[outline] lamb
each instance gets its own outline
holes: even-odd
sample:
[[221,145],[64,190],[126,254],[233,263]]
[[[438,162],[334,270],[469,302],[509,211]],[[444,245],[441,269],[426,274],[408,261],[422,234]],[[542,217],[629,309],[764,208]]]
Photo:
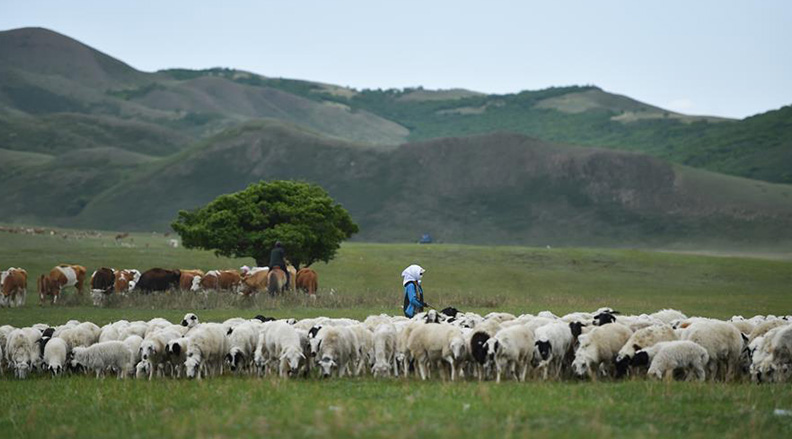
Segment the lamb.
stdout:
[[580,336],[578,349],[575,353],[575,359],[573,363],[573,370],[578,376],[582,376],[586,374],[591,378],[596,378],[597,374],[594,368],[597,366],[598,370],[607,372],[617,354],[633,333],[628,327],[618,323],[612,323],[592,329],[589,333]]
[[122,340],[123,342],[131,352],[131,364],[136,365],[141,359],[140,346],[141,346],[143,339],[138,335],[131,335]]
[[95,344],[89,347],[76,347],[72,349],[73,358],[71,362],[72,367],[76,367],[80,366],[95,371],[97,378],[100,378],[107,369],[113,370],[119,379],[123,379],[130,370],[132,366],[132,353],[124,342],[118,341],[108,341]]
[[505,372],[510,372],[515,380],[524,381],[533,356],[534,344],[534,335],[533,331],[525,326],[519,325],[503,329],[487,341],[488,349],[488,354],[495,363],[497,372],[496,381],[500,383],[501,375]]
[[67,364],[67,359],[68,347],[65,341],[57,336],[49,340],[44,347],[43,362],[51,373],[53,377],[58,376],[63,373],[64,369]]
[[355,376],[359,375],[364,371],[367,364],[371,366],[374,360],[373,343],[373,333],[362,324],[348,326],[354,331],[358,341],[358,350],[357,354],[358,358],[358,364],[355,370]]
[[423,380],[429,379],[431,372],[430,366],[436,365],[444,377],[444,371],[443,362],[447,362],[451,370],[451,381],[455,380],[458,370],[461,366],[461,357],[464,352],[465,340],[460,329],[452,325],[443,323],[444,324],[428,324],[420,325],[413,330],[408,340],[407,346],[418,367],[419,374]]
[[371,370],[374,377],[385,376],[389,376],[392,370],[396,375],[398,368],[395,360],[396,340],[397,333],[395,326],[389,323],[384,323],[376,327],[373,336],[374,364]]
[[713,379],[721,377],[727,380],[731,379],[738,370],[739,361],[743,348],[743,341],[740,331],[729,323],[716,320],[703,320],[697,320],[681,331],[680,339],[692,341],[706,349],[709,356],[708,375]]
[[149,334],[142,342],[139,349],[140,353],[141,361],[149,363],[149,367],[145,368],[148,372],[148,379],[151,380],[156,370],[158,376],[163,376],[165,372],[166,356],[166,346],[169,341],[181,337],[181,333],[168,329],[163,329],[156,332]]
[[223,326],[219,324],[207,323],[199,326],[190,331],[189,336],[189,345],[187,351],[187,358],[184,363],[187,377],[201,379],[203,370],[211,374],[222,374],[223,368],[223,359],[228,350],[227,344],[226,331]]
[[706,376],[705,367],[709,361],[709,356],[706,349],[694,342],[685,340],[659,342],[652,346],[638,351],[634,358],[639,363],[651,362],[647,375],[660,379],[672,380],[675,369],[685,369],[688,379],[691,372],[695,374],[697,380],[704,381]]
[[38,365],[40,357],[40,351],[37,342],[41,337],[41,332],[32,328],[22,328],[14,330],[8,335],[5,352],[8,363],[11,367],[15,369],[15,375],[20,379],[25,379],[28,373]]
[[570,327],[567,323],[559,321],[542,326],[535,330],[535,345],[533,358],[538,364],[537,369],[542,370],[543,375],[543,379],[547,379],[549,374],[552,372],[554,378],[560,378],[564,361],[571,349],[573,341],[573,335]]
[[634,332],[619,351],[616,358],[616,378],[621,378],[627,374],[631,363],[636,351],[650,347],[659,342],[679,340],[671,325],[665,324],[645,327]]
[[271,363],[277,362],[280,377],[285,378],[298,375],[301,370],[306,366],[306,357],[303,351],[303,347],[297,330],[291,325],[282,321],[276,321],[271,324],[268,329],[265,336],[266,349]]
[[348,363],[356,361],[357,346],[358,344],[356,334],[350,329],[341,325],[341,327],[326,327],[321,330],[321,339],[318,347],[317,358],[320,358],[318,364],[321,369],[322,376],[326,378],[331,376],[335,369],[338,377],[343,377],[347,371]]
[[181,337],[179,338],[171,339],[167,344],[165,349],[166,353],[166,360],[171,366],[171,376],[178,378],[180,378],[184,369],[184,364],[187,359],[187,349],[189,346],[189,338],[185,337]]

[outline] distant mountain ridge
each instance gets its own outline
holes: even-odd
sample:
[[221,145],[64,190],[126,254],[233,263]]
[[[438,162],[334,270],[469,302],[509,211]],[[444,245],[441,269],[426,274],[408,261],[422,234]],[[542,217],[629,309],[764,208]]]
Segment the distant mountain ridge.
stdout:
[[726,176],[667,163],[671,162],[774,182],[792,182],[792,106],[739,121],[675,113],[591,86],[560,87],[502,95],[489,95],[466,90],[357,90],[324,83],[270,77],[227,68],[199,70],[171,69],[145,73],[70,38],[45,29],[27,28],[0,32],[0,200],[2,221],[133,230],[166,229],[178,209],[196,207],[224,192],[237,190],[261,178],[293,178],[319,182],[348,207],[362,227],[359,239],[378,241],[406,241],[428,231],[444,241],[572,245],[655,245],[673,243],[739,242],[769,245],[791,242],[792,187]]

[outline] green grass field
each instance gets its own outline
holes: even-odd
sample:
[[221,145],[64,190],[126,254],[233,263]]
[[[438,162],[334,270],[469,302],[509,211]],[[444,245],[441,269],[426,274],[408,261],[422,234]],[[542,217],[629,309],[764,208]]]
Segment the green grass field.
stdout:
[[[350,378],[330,381],[262,379],[226,377],[199,382],[166,380],[151,382],[73,377],[55,380],[41,376],[18,382],[6,374],[0,381],[0,429],[6,437],[408,437],[661,437],[788,437],[792,432],[792,416],[774,414],[774,410],[792,410],[792,393],[787,385],[662,383],[645,381],[611,382],[448,383],[395,379]],[[164,235],[134,234],[134,248],[117,246],[111,234],[83,238],[1,233],[0,238],[0,267],[21,266],[30,273],[28,304],[21,309],[0,309],[0,324],[27,325],[38,322],[60,324],[71,318],[103,324],[117,319],[145,319],[160,316],[175,320],[193,310],[204,320],[220,320],[233,316],[273,315],[277,317],[342,316],[361,318],[374,313],[400,314],[401,294],[399,272],[413,261],[427,268],[425,283],[428,303],[484,313],[497,309],[518,313],[550,310],[558,314],[608,305],[627,313],[649,312],[671,306],[688,314],[727,318],[734,314],[789,314],[792,309],[792,261],[687,255],[652,251],[428,245],[345,244],[333,262],[314,266],[320,277],[320,292],[316,301],[300,296],[275,299],[260,297],[247,301],[228,295],[176,293],[127,298],[100,309],[67,290],[62,305],[38,307],[34,277],[61,262],[80,263],[92,270],[100,266],[125,267],[236,268],[253,260],[218,258],[211,253],[168,247]]]

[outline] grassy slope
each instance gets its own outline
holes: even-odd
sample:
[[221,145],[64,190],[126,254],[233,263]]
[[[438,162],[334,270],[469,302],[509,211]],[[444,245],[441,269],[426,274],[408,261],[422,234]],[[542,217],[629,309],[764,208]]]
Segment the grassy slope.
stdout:
[[[228,377],[195,382],[166,380],[153,382],[75,377],[56,380],[40,377],[22,382],[6,378],[0,380],[0,429],[13,437],[234,437],[266,434],[273,437],[514,437],[787,437],[792,431],[792,418],[772,414],[775,409],[792,409],[792,394],[782,385],[660,383],[639,381],[620,383],[454,383],[359,379],[299,382]],[[574,249],[554,250],[513,247],[496,247],[347,244],[332,263],[317,265],[321,290],[317,304],[295,307],[295,301],[263,302],[268,307],[197,309],[202,319],[213,320],[264,313],[281,317],[322,315],[362,317],[377,312],[397,313],[400,293],[398,272],[410,261],[427,266],[427,300],[439,306],[454,305],[483,312],[498,309],[518,312],[550,309],[558,313],[609,305],[631,313],[673,306],[692,314],[728,317],[735,313],[786,313],[792,308],[788,287],[792,282],[792,262],[737,258],[722,258],[623,250]],[[59,262],[72,261],[88,265],[228,268],[252,261],[217,258],[208,252],[169,248],[162,235],[132,234],[136,248],[119,248],[108,232],[101,238],[64,239],[60,236],[0,234],[0,262],[25,267],[34,275]],[[175,320],[189,310],[172,301],[160,301],[160,305],[101,309],[77,305],[0,310],[0,324],[60,323],[72,317],[102,323],[122,318],[145,319],[160,315]],[[343,301],[330,298],[330,289],[348,299]]]

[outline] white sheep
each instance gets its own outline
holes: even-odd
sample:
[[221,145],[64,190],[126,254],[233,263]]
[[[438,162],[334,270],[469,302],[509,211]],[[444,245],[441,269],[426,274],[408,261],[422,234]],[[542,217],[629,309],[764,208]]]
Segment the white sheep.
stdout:
[[650,347],[659,342],[672,341],[679,339],[677,335],[671,326],[667,324],[655,325],[640,329],[634,332],[618,352],[616,359],[616,377],[619,378],[625,376],[629,370],[629,368],[636,351]]
[[764,336],[756,338],[751,346],[754,347],[753,357],[753,361],[751,365],[751,372],[752,378],[757,381],[770,381],[781,382],[788,381],[792,372],[792,325],[784,325],[775,328],[767,332]]
[[132,334],[122,340],[122,341],[127,347],[130,350],[131,354],[130,360],[131,364],[135,365],[141,360],[141,356],[140,347],[142,343],[143,339],[138,335]]
[[192,329],[189,333],[189,345],[187,349],[187,358],[184,364],[187,377],[201,379],[204,372],[211,374],[222,374],[224,356],[228,352],[227,343],[226,330],[221,324],[211,323],[206,323]]
[[169,341],[181,337],[182,334],[169,328],[165,328],[148,334],[139,347],[141,361],[149,363],[149,365],[146,369],[148,372],[148,379],[151,380],[156,372],[159,377],[165,374],[167,355],[166,347]]
[[591,378],[596,378],[598,371],[607,373],[619,351],[631,336],[632,332],[628,327],[618,323],[610,323],[593,329],[589,332],[578,337],[579,345],[575,353],[575,358],[572,366],[575,373],[579,376],[587,375]]
[[58,376],[63,373],[67,363],[68,346],[64,340],[58,337],[54,337],[49,339],[44,348],[43,357],[43,361],[47,368],[51,373],[53,377]]
[[40,358],[40,350],[37,342],[41,337],[41,332],[33,328],[22,328],[13,330],[8,336],[7,339],[5,352],[8,363],[15,371],[15,375],[20,379],[26,378],[27,374],[35,368],[39,364]]
[[109,369],[115,372],[118,378],[122,379],[129,373],[132,366],[131,360],[132,354],[126,344],[120,341],[108,341],[95,344],[88,347],[74,347],[72,351],[73,357],[71,363],[72,367],[82,366],[84,368],[95,371],[97,378],[101,377],[105,371]]
[[664,309],[651,314],[650,315],[651,318],[658,320],[670,325],[674,321],[687,319],[687,316],[681,312],[677,310],[671,309]]
[[515,380],[524,381],[527,373],[532,361],[534,349],[534,334],[532,330],[523,325],[515,325],[501,330],[488,340],[488,354],[492,359],[496,366],[496,381],[500,382],[502,374],[506,372],[510,373]]
[[254,359],[254,352],[256,348],[261,324],[253,322],[245,322],[232,328],[230,334],[228,334],[228,344],[229,350],[225,358],[226,362],[228,363],[232,372],[249,372]]
[[357,338],[354,331],[345,326],[330,326],[328,327],[323,327],[317,335],[321,336],[317,353],[318,363],[323,377],[330,377],[335,370],[338,377],[343,377],[348,371],[348,366],[357,360],[358,344]]
[[650,361],[650,366],[647,375],[660,379],[672,380],[675,369],[681,369],[685,370],[688,379],[693,372],[699,381],[704,381],[706,376],[705,367],[709,361],[709,356],[706,349],[694,342],[685,340],[670,341],[660,342],[652,346],[641,350],[636,354],[645,353]]
[[397,332],[395,325],[388,323],[383,323],[378,325],[374,331],[373,337],[374,363],[371,370],[374,377],[389,376],[392,370],[395,375],[398,369],[395,359],[396,343]]
[[706,349],[709,356],[708,375],[713,379],[720,377],[730,380],[739,369],[739,362],[743,347],[743,341],[740,331],[732,325],[726,322],[715,320],[701,319],[695,321],[680,331],[680,339],[692,341]]
[[428,323],[414,328],[408,340],[407,347],[418,368],[418,372],[423,380],[430,378],[432,366],[436,366],[444,378],[445,372],[444,364],[447,363],[450,368],[450,379],[454,381],[462,365],[460,360],[464,354],[465,339],[461,330],[455,326],[444,323]]
[[361,374],[367,366],[373,365],[374,357],[373,335],[371,331],[361,324],[347,326],[354,331],[357,339],[357,350],[358,364],[354,371],[356,376]]
[[265,334],[266,340],[266,350],[271,364],[278,364],[279,375],[283,378],[291,376],[297,376],[306,365],[306,358],[300,336],[295,328],[284,321],[274,321],[267,329]]

